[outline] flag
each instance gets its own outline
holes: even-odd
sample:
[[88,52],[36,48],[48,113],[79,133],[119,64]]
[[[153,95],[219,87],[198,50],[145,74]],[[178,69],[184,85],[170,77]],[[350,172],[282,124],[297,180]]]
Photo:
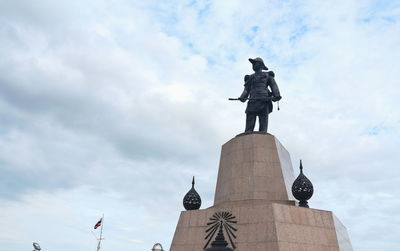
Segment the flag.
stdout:
[[103,218],[102,218],[95,224],[94,229],[96,229],[101,226],[101,225]]

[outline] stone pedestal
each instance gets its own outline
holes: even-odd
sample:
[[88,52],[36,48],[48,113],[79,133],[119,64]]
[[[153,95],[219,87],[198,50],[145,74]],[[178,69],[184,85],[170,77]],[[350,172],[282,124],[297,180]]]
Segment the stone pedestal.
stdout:
[[222,146],[218,177],[215,196],[214,205],[228,201],[236,201],[256,199],[257,200],[280,201],[294,200],[291,191],[291,187],[294,180],[294,175],[289,153],[274,136],[267,134],[250,134],[234,138]]
[[291,186],[294,180],[294,175],[289,153],[274,136],[267,134],[250,134],[234,138],[222,146],[221,156],[214,202],[213,206],[207,209],[188,211],[183,211],[180,216],[171,246],[170,251],[201,251],[206,243],[205,234],[207,223],[214,213],[224,211],[232,213],[236,218],[237,238],[233,240],[237,251],[352,251],[351,245],[345,228],[335,216],[329,211],[298,207],[291,193]]

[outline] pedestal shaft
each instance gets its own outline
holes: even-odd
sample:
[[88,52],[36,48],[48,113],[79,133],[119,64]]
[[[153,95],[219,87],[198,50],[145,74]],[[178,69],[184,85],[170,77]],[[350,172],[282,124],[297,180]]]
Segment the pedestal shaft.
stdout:
[[274,136],[267,134],[251,134],[234,138],[222,146],[219,170],[214,202],[214,205],[224,202],[231,201],[250,200],[250,199],[274,201],[294,200],[291,191],[291,187],[294,180],[293,170],[289,153]]

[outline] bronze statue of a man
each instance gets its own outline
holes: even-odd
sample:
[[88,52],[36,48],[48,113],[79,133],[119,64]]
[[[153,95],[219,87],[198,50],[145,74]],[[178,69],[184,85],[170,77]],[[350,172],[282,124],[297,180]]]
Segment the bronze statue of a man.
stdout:
[[281,98],[279,90],[274,78],[274,73],[271,71],[267,72],[268,69],[261,58],[257,57],[258,58],[248,60],[252,63],[252,67],[255,73],[251,75],[246,75],[245,78],[244,91],[238,99],[242,102],[248,101],[247,107],[245,112],[246,114],[246,124],[245,133],[253,132],[255,125],[257,115],[259,120],[259,131],[262,132],[267,133],[268,125],[268,119],[269,113],[271,113],[273,108],[272,101],[279,101]]

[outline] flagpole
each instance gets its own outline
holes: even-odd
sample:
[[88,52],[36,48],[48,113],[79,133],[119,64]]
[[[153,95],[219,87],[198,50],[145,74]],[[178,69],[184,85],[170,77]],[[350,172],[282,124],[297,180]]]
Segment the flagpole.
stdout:
[[104,212],[103,214],[101,223],[101,227],[100,238],[99,237],[98,242],[97,251],[101,250],[100,249],[101,241],[103,238],[102,239],[102,234],[104,223]]

